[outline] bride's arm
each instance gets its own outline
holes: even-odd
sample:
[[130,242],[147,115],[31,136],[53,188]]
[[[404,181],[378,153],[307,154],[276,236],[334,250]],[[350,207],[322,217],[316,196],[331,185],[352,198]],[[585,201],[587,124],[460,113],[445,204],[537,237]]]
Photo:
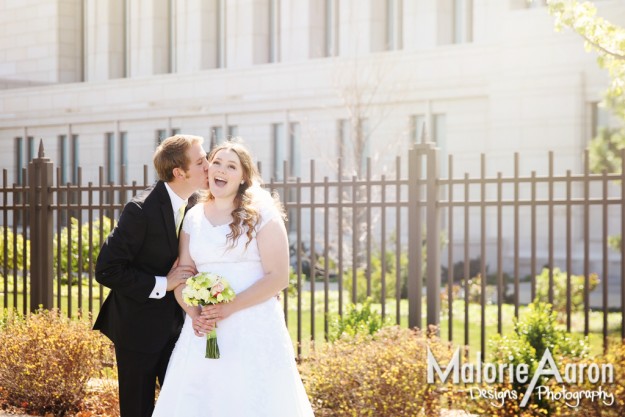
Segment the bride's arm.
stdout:
[[[174,290],[175,298],[184,311],[192,318],[194,331],[197,336],[201,336],[205,333],[209,332],[214,328],[213,324],[201,316],[201,307],[197,306],[190,306],[185,303],[182,296],[182,291],[186,286],[186,284],[181,284]],[[196,266],[191,256],[189,250],[189,245],[190,235],[181,230],[179,238],[179,265],[190,265],[197,274]]]
[[222,303],[205,307],[202,315],[212,319],[224,319],[235,312],[257,304],[273,297],[288,286],[289,278],[289,253],[287,233],[284,224],[280,218],[274,218],[261,228],[256,237],[263,269],[264,276],[247,289],[237,294],[233,301],[228,303]]
[[[179,265],[185,265],[192,266],[195,271],[197,272],[195,264],[191,258],[189,251],[189,235],[181,229],[179,239]],[[186,313],[193,317],[197,316],[201,309],[197,307],[187,305],[183,300],[182,295],[182,291],[186,286],[186,284],[181,284],[174,291],[176,300]]]

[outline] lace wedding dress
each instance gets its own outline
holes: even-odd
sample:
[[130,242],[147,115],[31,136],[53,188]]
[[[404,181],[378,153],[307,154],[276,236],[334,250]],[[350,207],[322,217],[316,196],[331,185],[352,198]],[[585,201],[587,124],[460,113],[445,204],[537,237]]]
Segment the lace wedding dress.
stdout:
[[[217,359],[205,359],[206,338],[194,336],[190,318],[186,318],[184,326],[170,360],[164,384],[157,402],[153,417],[285,417],[312,416],[313,412],[297,370],[293,352],[293,346],[285,324],[281,303],[274,297],[262,303],[238,312],[219,322],[217,335],[221,358]],[[247,236],[243,233],[234,248],[229,248],[226,237],[230,230],[228,225],[214,226],[205,217],[202,204],[198,204],[187,212],[182,229],[190,235],[190,253],[199,271],[217,273],[226,278],[236,293],[243,291],[264,276],[255,237],[246,249]],[[270,220],[279,215],[266,191],[258,190],[268,198],[258,198],[261,220],[257,228],[257,232]]]

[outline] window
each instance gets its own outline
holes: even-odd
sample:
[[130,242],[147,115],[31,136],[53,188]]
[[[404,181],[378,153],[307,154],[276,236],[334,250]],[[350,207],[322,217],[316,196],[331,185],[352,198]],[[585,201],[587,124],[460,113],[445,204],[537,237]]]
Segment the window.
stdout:
[[403,40],[402,35],[403,31],[402,20],[403,15],[402,8],[402,0],[386,0],[385,20],[385,40],[386,50],[396,50],[401,49]]
[[78,168],[79,164],[78,141],[78,135],[72,135],[72,139],[70,143],[67,135],[58,135],[59,145],[59,153],[61,173],[61,184],[78,184]]
[[106,179],[106,183],[115,183],[115,156],[114,133],[109,132],[105,134],[105,148],[106,146],[105,162],[106,170],[105,175]]
[[67,168],[69,165],[69,159],[68,144],[67,135],[59,135],[58,138],[59,167],[60,171],[60,184],[66,184],[68,181],[68,172]]
[[269,44],[268,49],[269,54],[268,59],[269,63],[279,62],[280,58],[279,54],[280,42],[280,10],[279,8],[280,4],[279,0],[269,0],[269,5],[268,16],[269,20],[268,25],[269,32],[268,37]]
[[339,157],[345,161],[346,157],[353,154],[353,151],[350,138],[351,134],[349,123],[349,120],[342,119],[337,122],[338,151]]
[[366,169],[367,159],[370,155],[370,140],[368,120],[362,118],[357,122],[356,126],[352,126],[351,121],[346,119],[339,120],[338,125],[338,153],[343,162],[343,173],[351,175],[356,175],[361,176],[366,174]]
[[176,50],[176,29],[177,31],[176,22],[176,1],[169,1],[167,28],[168,33],[167,40],[168,66],[167,64],[168,73],[172,73],[176,72],[176,61],[177,57]]
[[128,175],[128,137],[127,132],[120,132],[119,143],[120,152],[119,155],[119,159],[120,179],[123,184],[127,183]]
[[180,134],[181,130],[180,128],[172,128],[170,131],[170,136],[172,136]]
[[130,40],[130,0],[123,0],[122,14],[122,31],[123,29],[122,38],[122,46],[123,72],[122,77],[126,78],[130,76],[130,61],[131,63],[130,54],[131,49]]
[[80,72],[78,76],[78,80],[83,82],[87,80],[87,74],[88,64],[87,60],[88,54],[88,43],[87,12],[87,5],[85,1],[81,1],[80,20],[80,58],[81,62],[80,67]]
[[287,153],[284,132],[284,124],[280,123],[276,123],[271,125],[272,133],[272,178],[275,180],[280,180],[284,179],[284,161],[287,160]]
[[[272,124],[272,177],[276,180],[281,180],[287,177],[296,177],[301,175],[301,158],[300,154],[301,134],[301,125],[297,122],[289,123],[288,142],[285,133],[283,123],[278,123]],[[287,171],[285,176],[284,167],[285,160],[287,163]]]
[[432,137],[433,141],[440,147],[445,144],[446,140],[446,118],[445,114],[434,114],[433,116]]
[[160,145],[165,138],[166,140],[166,130],[164,129],[160,129],[155,131],[155,140],[156,146]]
[[15,183],[18,185],[23,185],[24,181],[23,170],[25,168],[24,161],[24,142],[22,137],[15,137],[15,153],[14,151],[15,158]]
[[[429,119],[426,115],[420,114],[410,116],[410,146],[421,144],[423,139],[423,135],[425,132],[425,142],[432,142],[440,149],[439,172],[442,174],[446,172],[447,160],[446,146],[447,140],[447,135],[446,114],[433,114]],[[426,177],[426,167],[424,164],[422,172],[422,178]]]
[[433,114],[432,133],[432,140],[440,150],[439,168],[439,172],[442,176],[446,172],[447,168],[447,154],[446,149],[447,137],[446,114]]
[[[410,145],[422,144],[422,137],[425,128],[425,141],[434,143],[440,149],[439,172],[442,174],[446,172],[447,160],[446,146],[447,140],[447,126],[445,114],[433,114],[429,120],[426,115],[420,114],[410,116]],[[422,177],[425,178],[426,174],[426,167],[423,165]]]
[[325,41],[324,56],[329,57],[338,56],[338,0],[324,0],[325,6],[324,31],[324,37]]
[[29,163],[35,156],[35,152],[34,137],[28,136],[25,142],[23,137],[15,137],[15,165],[16,169],[15,174],[16,185],[24,185],[26,180],[23,172]]
[[71,148],[71,178],[72,184],[78,184],[78,178],[79,156],[79,135],[72,135]]
[[[297,177],[301,176],[301,152],[300,148],[301,140],[301,125],[297,122],[291,122],[289,126],[288,157],[288,175],[291,177]],[[289,221],[287,224],[289,233],[293,233],[296,232],[297,224],[298,222],[299,210],[292,208],[287,213]],[[293,188],[289,190],[288,197],[289,201],[297,201],[297,190]]]
[[[127,172],[128,166],[128,141],[127,132],[119,132],[119,144],[118,161],[116,158],[115,134],[112,132],[108,132],[105,137],[106,155],[105,154],[106,172],[106,179],[107,183],[115,183],[117,178],[119,178],[121,183],[126,183],[128,176]],[[117,171],[119,173],[118,177],[116,175]]]
[[425,134],[429,136],[432,133],[427,131],[426,120],[425,115],[412,115],[410,121],[410,136],[411,144],[416,144],[421,143],[424,127],[426,130]]
[[472,41],[472,35],[473,29],[472,25],[473,21],[473,0],[454,0],[453,7],[453,43],[459,44],[460,43],[467,43]]
[[214,46],[215,44],[216,66],[218,68],[225,68],[226,64],[226,9],[225,0],[216,0],[215,11],[215,39]]
[[370,48],[372,52],[392,50],[397,50],[402,48],[402,39],[403,25],[402,27],[403,14],[402,10],[403,0],[379,0],[370,2],[371,12],[372,18],[370,22],[370,39],[371,41]]
[[28,162],[32,161],[35,157],[35,148],[34,137],[28,135],[27,140],[27,162]]
[[226,0],[203,0],[198,3],[202,15],[199,29],[201,33],[201,56],[200,65],[201,69],[222,68],[226,68]]
[[357,137],[355,143],[357,151],[356,157],[359,159],[360,164],[360,176],[366,175],[367,160],[371,155],[371,149],[370,139],[369,124],[368,119],[360,119],[357,128]]
[[212,148],[224,142],[225,140],[223,133],[223,127],[221,126],[213,126],[211,129],[211,138],[210,147]]
[[598,102],[592,102],[591,105],[591,124],[590,139],[595,138],[599,133],[602,128],[610,128],[610,115],[608,111]]
[[433,142],[439,145],[444,142],[446,134],[446,118],[445,114],[436,114],[432,115],[431,123],[428,123],[426,115],[421,114],[411,115],[410,122],[410,136],[412,144],[418,144],[422,142],[422,138],[425,128],[425,136],[426,142]]
[[228,138],[238,137],[238,126],[234,125],[229,125],[227,129],[228,129]]
[[290,123],[289,136],[289,166],[290,170],[289,175],[293,177],[299,177],[301,174],[301,159],[300,155],[301,131],[301,126],[299,122]]
[[[58,168],[60,173],[57,181],[59,186],[68,184],[70,181],[68,174],[68,167],[70,166],[69,143],[67,135],[58,135],[58,153],[59,163]],[[58,200],[59,204],[66,204],[67,202],[68,193],[64,190],[59,189]],[[67,213],[63,210],[60,214],[61,218],[61,223],[64,224],[67,222]]]

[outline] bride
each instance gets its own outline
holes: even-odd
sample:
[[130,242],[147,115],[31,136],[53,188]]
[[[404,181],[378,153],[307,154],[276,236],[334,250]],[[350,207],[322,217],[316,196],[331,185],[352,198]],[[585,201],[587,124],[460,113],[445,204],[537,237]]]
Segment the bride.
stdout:
[[[256,416],[281,417],[313,416],[313,412],[296,367],[292,344],[285,323],[281,305],[275,295],[288,286],[289,256],[283,210],[270,194],[260,187],[260,179],[249,151],[239,142],[226,142],[214,148],[209,155],[209,193],[187,213],[180,236],[180,265],[192,265],[200,272],[213,272],[226,278],[237,295],[232,302],[199,308],[186,305],[182,300],[182,285],[175,290],[177,299],[187,314],[182,332],[169,362],[166,378],[157,402],[153,417],[252,417]],[[200,318],[211,322],[210,326],[216,325],[220,359],[205,359],[206,338],[202,331]]]

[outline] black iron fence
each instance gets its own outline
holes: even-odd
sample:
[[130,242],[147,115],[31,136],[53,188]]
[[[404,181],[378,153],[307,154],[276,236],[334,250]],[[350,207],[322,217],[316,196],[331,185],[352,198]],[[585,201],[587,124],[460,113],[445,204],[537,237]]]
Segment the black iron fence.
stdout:
[[[285,318],[300,345],[328,336],[333,315],[343,315],[347,304],[361,302],[370,296],[382,315],[399,324],[412,327],[440,326],[441,335],[458,344],[473,345],[484,353],[489,332],[503,332],[509,325],[508,308],[518,317],[524,304],[538,297],[560,306],[562,320],[570,331],[599,334],[606,346],[611,337],[625,339],[625,324],[622,319],[625,306],[623,247],[617,237],[625,233],[624,206],[625,174],[589,173],[587,153],[582,174],[555,175],[553,153],[549,153],[547,175],[520,175],[519,156],[514,155],[513,176],[486,176],[486,157],[482,155],[479,177],[455,177],[453,156],[446,159],[447,178],[441,178],[439,150],[430,143],[417,144],[405,160],[397,156],[392,175],[373,177],[370,162],[362,175],[346,175],[339,160],[337,171],[319,178],[315,161],[311,161],[308,179],[288,178],[266,184],[281,195],[289,216],[293,284],[284,297]],[[3,170],[0,240],[0,294],[4,308],[13,307],[25,312],[39,308],[59,308],[71,317],[82,312],[97,313],[107,291],[94,281],[94,267],[99,249],[128,198],[149,185],[147,166],[140,183],[105,185],[101,168],[98,183],[82,183],[80,168],[77,184],[62,184],[41,144],[37,158],[32,160],[23,176],[29,180],[23,185],[9,184],[7,170]],[[591,301],[591,292],[596,285],[602,294]]]

